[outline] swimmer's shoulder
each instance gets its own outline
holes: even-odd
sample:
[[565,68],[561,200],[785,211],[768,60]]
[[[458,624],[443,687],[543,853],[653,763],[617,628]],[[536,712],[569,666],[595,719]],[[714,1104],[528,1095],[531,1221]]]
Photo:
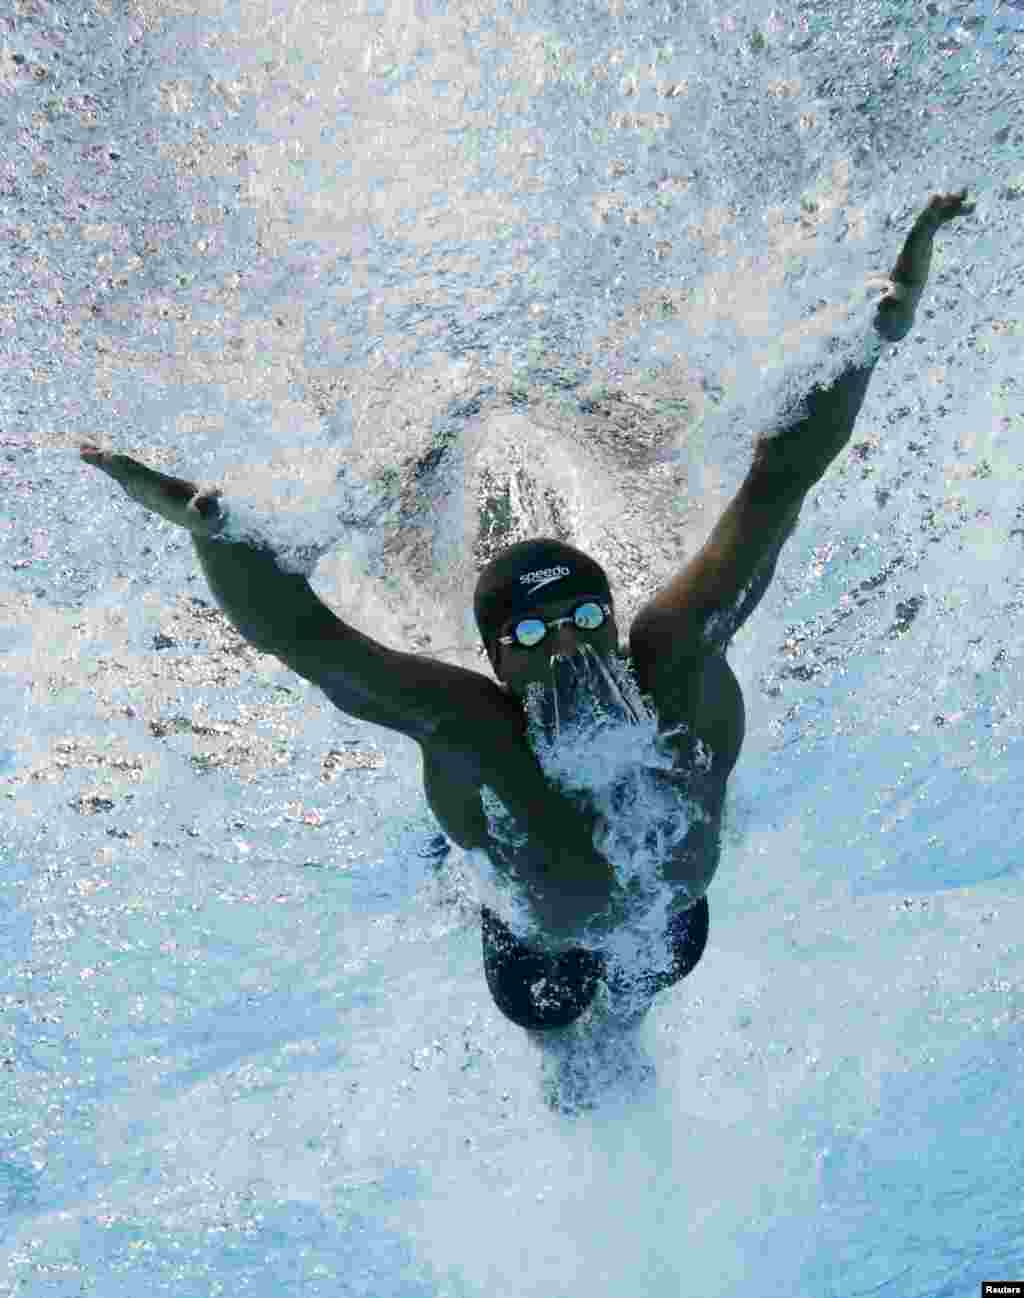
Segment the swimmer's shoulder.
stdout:
[[[724,654],[704,652],[676,661],[671,675],[655,674],[649,681],[639,675],[627,651],[620,646],[620,654],[645,699],[657,715],[660,729],[674,731],[682,727],[686,733],[679,738],[700,741],[712,754],[715,773],[723,779],[728,777],[737,761],[745,734],[745,708],[741,688]],[[680,743],[680,755],[690,751],[687,743]]]

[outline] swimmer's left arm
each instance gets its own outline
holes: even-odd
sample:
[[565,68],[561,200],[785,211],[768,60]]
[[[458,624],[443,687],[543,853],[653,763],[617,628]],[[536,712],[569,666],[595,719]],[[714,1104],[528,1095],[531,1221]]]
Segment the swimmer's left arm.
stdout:
[[[807,395],[802,416],[773,434],[759,439],[750,473],[754,490],[763,497],[787,500],[806,493],[820,479],[849,441],[876,362],[845,371],[829,388],[816,387]],[[933,195],[916,220],[889,275],[880,281],[886,290],[876,309],[874,329],[880,341],[897,342],[910,332],[930,271],[934,236],[943,225],[974,210],[965,190],[955,193]]]
[[[828,389],[815,388],[805,401],[806,413],[774,435],[760,439],[750,471],[697,555],[639,611],[630,632],[630,653],[648,691],[674,701],[675,712],[685,716],[694,704],[691,696],[699,691],[702,658],[723,649],[757,604],[771,578],[780,549],[795,528],[804,498],[849,440],[873,370],[871,365],[848,370]],[[973,209],[964,192],[934,196],[916,221],[889,276],[889,291],[876,310],[875,329],[887,341],[903,337],[910,328],[927,279],[934,235],[943,224]]]

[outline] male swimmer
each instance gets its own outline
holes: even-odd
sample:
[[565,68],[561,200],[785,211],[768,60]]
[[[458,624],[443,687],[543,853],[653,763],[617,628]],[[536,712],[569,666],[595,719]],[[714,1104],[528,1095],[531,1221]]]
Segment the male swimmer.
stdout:
[[[622,656],[607,575],[593,559],[556,539],[529,540],[504,549],[479,575],[474,604],[477,625],[497,680],[425,657],[386,648],[347,624],[319,600],[304,577],[282,570],[269,547],[233,541],[222,535],[226,512],[218,491],[201,492],[190,482],[154,471],[132,458],[86,444],[80,457],[113,478],[134,500],[189,531],[215,600],[246,639],[316,685],[346,714],[396,730],[420,744],[426,797],[445,834],[466,849],[481,849],[516,880],[538,928],[551,942],[528,945],[486,906],[482,911],[483,962],[488,986],[499,1009],[514,1022],[541,1035],[572,1024],[589,1005],[602,978],[613,984],[602,950],[573,944],[572,937],[615,910],[621,888],[611,864],[594,845],[595,812],[547,778],[527,736],[526,702],[530,685],[565,694],[565,663],[577,655]],[[636,682],[655,710],[682,785],[704,813],[660,867],[678,899],[665,934],[670,967],[637,972],[642,1015],[657,992],[686,976],[701,958],[708,936],[707,888],[717,868],[724,791],[744,738],[743,694],[724,655],[733,637],[760,602],[773,576],[781,548],[795,528],[805,496],[848,442],[883,342],[902,339],[910,329],[928,277],[934,236],[943,224],[974,209],[963,192],[934,195],[913,224],[875,312],[872,359],[848,367],[828,388],[813,387],[797,417],[757,444],[751,469],[700,552],[639,611],[629,630],[628,655]],[[502,802],[521,832],[498,841],[480,796],[486,787]]]

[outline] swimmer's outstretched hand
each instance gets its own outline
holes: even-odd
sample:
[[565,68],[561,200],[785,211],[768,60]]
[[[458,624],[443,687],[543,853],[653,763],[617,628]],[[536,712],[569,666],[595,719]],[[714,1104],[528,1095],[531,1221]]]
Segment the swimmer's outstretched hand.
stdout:
[[958,193],[934,194],[918,217],[889,276],[880,281],[885,293],[877,308],[875,329],[889,341],[897,341],[909,332],[928,277],[931,261],[933,237],[941,226],[959,217],[973,212],[976,204],[967,200],[967,188]]
[[191,482],[155,471],[127,455],[104,451],[92,444],[87,443],[80,445],[80,456],[83,461],[99,469],[117,482],[130,497],[174,524],[185,528],[196,536],[211,537],[219,533],[224,521],[223,512],[218,502],[221,493],[219,489],[204,491]]

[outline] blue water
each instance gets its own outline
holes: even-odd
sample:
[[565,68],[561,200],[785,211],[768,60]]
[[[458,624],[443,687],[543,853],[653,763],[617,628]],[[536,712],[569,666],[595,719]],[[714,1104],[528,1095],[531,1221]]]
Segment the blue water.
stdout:
[[[573,1298],[579,1295],[966,1298],[988,1280],[1024,1277],[1021,1213],[1021,683],[1022,39],[1021,4],[543,5],[240,4],[112,7],[85,0],[7,18],[2,59],[0,586],[0,1292],[20,1298],[208,1294]],[[538,1051],[489,1001],[468,865],[436,870],[414,746],[342,715],[276,661],[245,648],[216,616],[186,536],[125,501],[75,454],[86,437],[227,490],[240,515],[284,544],[322,548],[316,589],[369,635],[484,670],[468,612],[474,569],[495,544],[562,525],[610,570],[623,620],[701,544],[747,468],[754,434],[835,358],[812,328],[819,306],[851,304],[831,326],[853,348],[871,309],[863,277],[889,268],[912,217],[931,192],[968,185],[977,212],[942,233],[916,328],[880,361],[851,445],[810,497],[768,595],[729,653],[747,700],[747,741],[732,780],[706,956],[688,980],[660,996],[642,1031],[658,1079],[652,1093],[567,1120],[544,1105]]]

